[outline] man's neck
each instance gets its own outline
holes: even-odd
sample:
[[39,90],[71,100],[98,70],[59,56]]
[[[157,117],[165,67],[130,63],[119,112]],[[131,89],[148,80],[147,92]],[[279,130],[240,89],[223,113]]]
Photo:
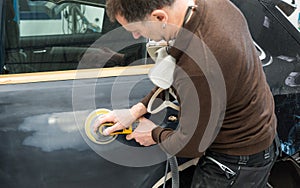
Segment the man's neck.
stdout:
[[171,35],[169,39],[175,39],[180,29],[184,23],[186,14],[186,12],[190,4],[190,2],[186,0],[175,0],[174,4],[172,6],[164,8],[164,9],[168,14],[168,24],[170,27],[170,35]]

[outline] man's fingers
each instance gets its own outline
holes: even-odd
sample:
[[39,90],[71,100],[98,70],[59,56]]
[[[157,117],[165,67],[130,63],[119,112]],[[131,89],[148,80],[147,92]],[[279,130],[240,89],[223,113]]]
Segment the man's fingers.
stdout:
[[132,132],[131,134],[130,134],[126,136],[126,140],[132,140],[134,137]]
[[96,118],[98,119],[95,120],[93,128],[94,128],[94,132],[96,132],[99,126],[104,123],[113,121],[110,119],[113,119],[109,116],[107,115],[103,115]]
[[107,128],[103,131],[103,135],[109,135],[114,132],[118,130],[124,129],[124,126],[118,122],[116,124],[112,126]]
[[140,121],[138,122],[143,122],[148,119],[144,117],[140,117],[138,120]]

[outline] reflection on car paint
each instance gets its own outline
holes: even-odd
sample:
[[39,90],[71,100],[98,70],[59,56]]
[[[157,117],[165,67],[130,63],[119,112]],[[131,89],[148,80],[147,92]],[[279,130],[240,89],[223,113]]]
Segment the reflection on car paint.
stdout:
[[76,120],[75,122],[74,112],[66,112],[49,114],[45,114],[33,116],[25,118],[24,122],[19,126],[19,130],[26,133],[31,133],[25,137],[22,144],[26,146],[29,146],[38,148],[45,152],[52,152],[57,150],[68,149],[72,149],[82,151],[89,149],[88,145],[85,143],[79,130],[83,128],[84,121],[89,111],[83,111],[81,112],[76,112]]
[[253,41],[254,44],[258,52],[259,58],[261,60],[262,64],[263,67],[268,66],[273,62],[273,57],[269,55],[267,57],[267,55],[263,49],[255,42]]
[[286,77],[285,84],[291,87],[299,87],[300,85],[300,72],[291,72],[287,78]]

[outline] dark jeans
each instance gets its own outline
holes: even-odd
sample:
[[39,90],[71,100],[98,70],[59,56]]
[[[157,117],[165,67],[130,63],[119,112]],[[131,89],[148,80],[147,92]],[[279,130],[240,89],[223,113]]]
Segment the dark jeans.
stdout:
[[245,156],[234,156],[208,151],[206,153],[199,161],[195,170],[192,183],[192,188],[223,188],[227,187],[238,188],[256,188],[254,187],[261,188],[266,187],[270,171],[279,153],[279,141],[276,137],[276,141],[270,147],[263,151],[259,153],[253,155]]

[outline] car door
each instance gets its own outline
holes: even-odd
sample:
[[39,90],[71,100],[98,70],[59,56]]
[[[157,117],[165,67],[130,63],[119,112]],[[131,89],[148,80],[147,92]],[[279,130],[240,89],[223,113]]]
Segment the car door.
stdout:
[[[5,41],[2,46],[4,56],[2,69],[4,74],[0,79],[0,187],[125,187],[151,187],[163,174],[165,165],[162,161],[145,165],[133,166],[126,163],[139,155],[131,157],[129,161],[127,152],[118,153],[121,161],[113,160],[113,155],[109,157],[103,154],[102,150],[113,152],[114,145],[98,145],[89,140],[84,131],[85,120],[90,112],[98,108],[114,109],[119,108],[126,108],[135,103],[150,91],[153,86],[147,78],[147,72],[150,67],[145,60],[145,39],[135,40],[117,24],[110,23],[105,14],[105,8],[103,4],[99,4],[77,1],[55,4],[48,1],[39,1],[7,0],[1,2],[1,15],[6,12],[5,27],[1,27],[1,33]],[[127,143],[128,147],[141,147],[132,141]],[[125,142],[124,136],[118,136],[120,143]],[[4,25],[1,18],[1,25]]]

